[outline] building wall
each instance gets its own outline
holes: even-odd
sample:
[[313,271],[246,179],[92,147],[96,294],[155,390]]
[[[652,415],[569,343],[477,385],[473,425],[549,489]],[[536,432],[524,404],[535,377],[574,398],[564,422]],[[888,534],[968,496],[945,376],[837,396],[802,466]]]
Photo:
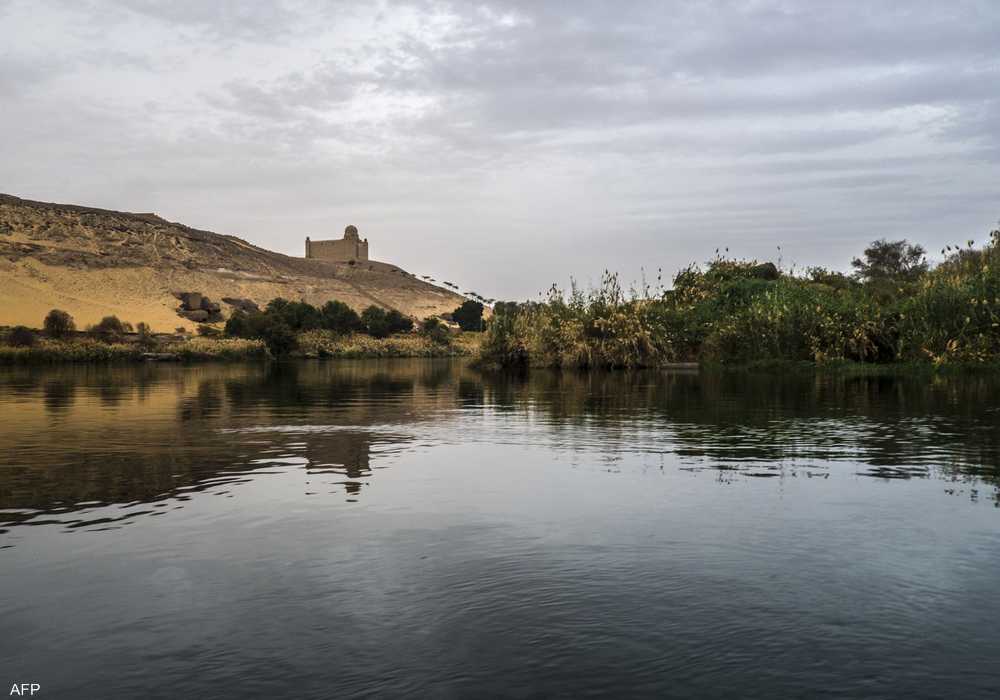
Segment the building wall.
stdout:
[[306,238],[306,258],[345,262],[351,260],[368,261],[368,240],[352,240],[348,238],[337,240],[311,240]]

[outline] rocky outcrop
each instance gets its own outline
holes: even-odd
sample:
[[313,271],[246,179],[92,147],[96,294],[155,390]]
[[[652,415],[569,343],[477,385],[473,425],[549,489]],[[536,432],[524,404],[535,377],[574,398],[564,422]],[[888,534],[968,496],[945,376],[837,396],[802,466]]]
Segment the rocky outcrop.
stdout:
[[177,311],[178,315],[198,323],[217,323],[223,320],[220,304],[211,300],[199,292],[174,292],[174,296],[182,302]]

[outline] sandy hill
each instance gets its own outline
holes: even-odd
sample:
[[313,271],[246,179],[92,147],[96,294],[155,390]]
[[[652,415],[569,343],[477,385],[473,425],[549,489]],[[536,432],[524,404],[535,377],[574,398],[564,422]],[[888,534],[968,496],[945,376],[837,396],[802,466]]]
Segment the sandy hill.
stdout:
[[[81,328],[109,314],[134,323],[145,320],[156,331],[168,331],[181,326],[193,329],[194,323],[177,315],[178,301],[173,292],[197,291],[219,302],[224,297],[251,300],[262,306],[276,296],[318,304],[339,298],[359,311],[372,304],[397,309],[416,318],[454,310],[464,299],[451,291],[426,283],[394,265],[374,261],[349,264],[290,257],[255,246],[236,237],[198,230],[148,214],[128,213],[70,205],[36,202],[0,193],[0,325],[22,324],[37,327],[50,309],[61,308],[72,314]],[[233,308],[222,303],[224,316]]]

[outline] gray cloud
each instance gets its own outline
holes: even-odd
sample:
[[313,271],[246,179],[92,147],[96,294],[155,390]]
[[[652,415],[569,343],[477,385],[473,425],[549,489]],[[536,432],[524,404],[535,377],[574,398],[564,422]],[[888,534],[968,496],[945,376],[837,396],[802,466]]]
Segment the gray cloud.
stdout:
[[0,165],[0,190],[33,197],[159,212],[169,218],[246,237],[262,245],[297,253],[303,236],[337,231],[350,219],[372,237],[375,254],[420,272],[460,282],[494,296],[527,296],[571,275],[588,280],[608,266],[636,276],[640,267],[675,269],[726,244],[734,254],[770,257],[778,246],[801,264],[845,265],[863,242],[882,235],[906,235],[933,248],[983,232],[999,216],[1000,106],[1000,9],[992,2],[809,3],[803,2],[549,2],[278,3],[110,1],[82,3],[17,1],[0,4],[1,129],[13,138]]

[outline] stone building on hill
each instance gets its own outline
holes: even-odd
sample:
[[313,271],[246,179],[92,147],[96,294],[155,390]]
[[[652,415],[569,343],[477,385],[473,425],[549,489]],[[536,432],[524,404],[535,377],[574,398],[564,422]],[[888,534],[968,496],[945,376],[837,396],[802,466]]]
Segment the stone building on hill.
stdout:
[[323,240],[312,241],[308,236],[305,240],[305,258],[314,259],[343,262],[356,261],[368,261],[368,240],[359,238],[358,230],[353,224],[346,227],[343,239]]

